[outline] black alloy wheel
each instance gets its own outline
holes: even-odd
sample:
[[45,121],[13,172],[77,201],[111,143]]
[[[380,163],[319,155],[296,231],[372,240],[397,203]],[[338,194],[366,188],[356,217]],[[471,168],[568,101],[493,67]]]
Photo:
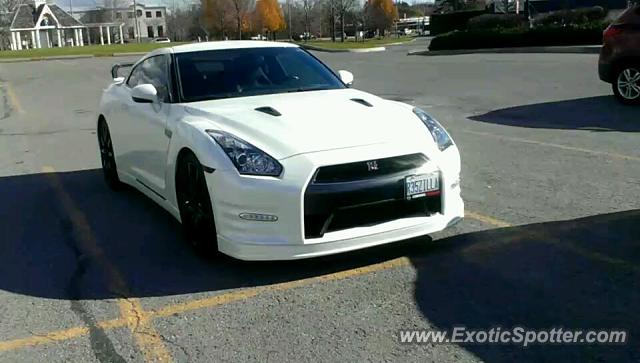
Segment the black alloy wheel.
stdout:
[[204,170],[195,155],[189,153],[181,157],[177,167],[176,182],[176,191],[180,214],[184,233],[187,240],[197,252],[208,257],[212,257],[218,254],[217,237],[213,212],[209,193],[204,175]]
[[98,127],[98,140],[100,152],[103,173],[106,184],[112,189],[116,190],[120,189],[122,185],[119,179],[117,169],[112,142],[108,126],[104,120],[100,120]]

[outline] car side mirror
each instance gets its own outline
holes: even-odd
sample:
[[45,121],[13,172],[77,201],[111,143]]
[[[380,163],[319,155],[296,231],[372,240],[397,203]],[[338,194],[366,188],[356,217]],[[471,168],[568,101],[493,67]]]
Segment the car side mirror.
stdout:
[[354,77],[352,73],[348,71],[344,70],[340,70],[339,69],[338,74],[342,82],[348,87],[352,87],[352,86],[354,82]]
[[156,88],[151,84],[142,84],[134,87],[131,94],[132,98],[134,102],[143,103],[152,103],[158,100]]

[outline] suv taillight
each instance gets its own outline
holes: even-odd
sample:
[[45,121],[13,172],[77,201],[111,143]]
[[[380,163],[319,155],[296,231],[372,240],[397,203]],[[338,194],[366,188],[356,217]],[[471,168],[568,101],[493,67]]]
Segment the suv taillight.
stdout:
[[603,38],[604,40],[612,38],[622,34],[624,28],[620,25],[616,25],[612,24],[607,27],[603,33]]

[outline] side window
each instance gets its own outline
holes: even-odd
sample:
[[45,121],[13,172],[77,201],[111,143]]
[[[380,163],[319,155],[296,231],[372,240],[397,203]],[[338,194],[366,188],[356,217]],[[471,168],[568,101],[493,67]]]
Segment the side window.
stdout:
[[166,102],[170,101],[169,94],[168,56],[164,55],[159,55],[147,59],[134,68],[127,82],[127,85],[132,88],[141,84],[152,84],[157,90],[159,100]]
[[141,65],[137,65],[131,72],[127,81],[127,83],[128,87],[133,88],[139,84],[142,84],[138,82],[141,78],[142,69]]

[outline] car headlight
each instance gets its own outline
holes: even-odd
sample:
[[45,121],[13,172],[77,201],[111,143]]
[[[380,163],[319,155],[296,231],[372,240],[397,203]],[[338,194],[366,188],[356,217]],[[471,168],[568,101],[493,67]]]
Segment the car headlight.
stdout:
[[223,150],[237,169],[240,174],[247,175],[272,176],[278,176],[282,173],[283,167],[279,162],[269,155],[247,142],[226,132],[215,130],[205,130],[216,142]]
[[413,111],[427,127],[438,146],[439,150],[443,151],[450,146],[453,145],[453,141],[447,132],[441,124],[424,111],[418,108],[414,108]]

